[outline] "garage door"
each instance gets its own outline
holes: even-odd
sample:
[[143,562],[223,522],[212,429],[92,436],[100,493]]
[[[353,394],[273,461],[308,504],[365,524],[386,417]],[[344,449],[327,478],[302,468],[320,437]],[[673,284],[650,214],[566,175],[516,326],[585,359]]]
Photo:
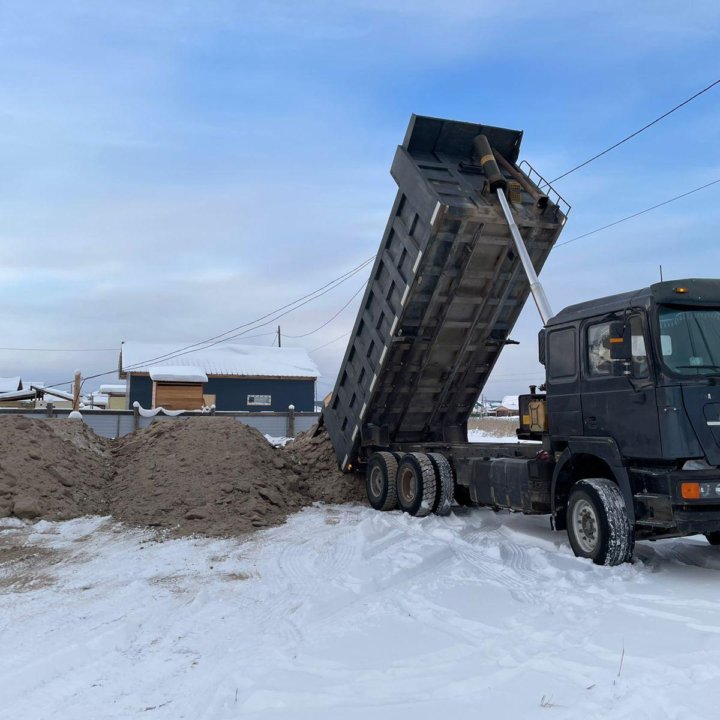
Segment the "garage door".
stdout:
[[154,385],[154,407],[161,407],[171,410],[199,410],[203,405],[203,383],[170,383],[156,382]]

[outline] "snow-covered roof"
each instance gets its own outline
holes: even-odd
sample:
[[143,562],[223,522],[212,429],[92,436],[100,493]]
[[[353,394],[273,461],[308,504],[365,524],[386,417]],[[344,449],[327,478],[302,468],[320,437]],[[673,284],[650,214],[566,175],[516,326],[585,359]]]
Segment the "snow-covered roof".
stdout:
[[150,378],[154,381],[161,381],[172,382],[174,381],[203,383],[208,381],[208,376],[201,368],[194,366],[154,366],[149,369]]
[[27,400],[34,399],[36,395],[35,391],[31,390],[23,390],[19,391],[0,394],[0,403],[21,400]]
[[519,397],[516,395],[509,395],[503,397],[502,401],[500,406],[505,408],[509,410],[519,410]]
[[125,383],[121,383],[117,384],[102,384],[99,388],[99,392],[104,394],[111,395],[125,395],[127,391],[127,387]]
[[240,345],[236,344],[221,344],[171,357],[178,349],[191,344],[180,342],[169,344],[126,342],[121,347],[121,372],[148,372],[150,368],[169,367],[188,367],[199,368],[208,375],[213,376],[221,375],[259,377],[315,378],[320,376],[320,372],[304,348],[283,348]]
[[90,394],[89,398],[86,398],[85,401],[90,403],[90,405],[106,407],[108,403],[109,399],[108,395],[99,391],[95,391]]
[[22,384],[21,379],[18,375],[18,377],[12,377],[0,378],[0,393],[7,393],[16,392],[22,389]]

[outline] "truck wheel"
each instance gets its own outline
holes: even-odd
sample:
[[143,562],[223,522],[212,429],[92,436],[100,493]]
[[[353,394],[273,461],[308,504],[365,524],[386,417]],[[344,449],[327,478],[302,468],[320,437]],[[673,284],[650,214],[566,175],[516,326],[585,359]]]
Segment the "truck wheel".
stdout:
[[366,489],[369,502],[374,509],[383,511],[396,509],[397,505],[396,480],[398,466],[395,456],[388,452],[377,452],[370,456],[366,470]]
[[604,477],[580,480],[573,487],[570,494],[567,511],[567,530],[571,546],[576,556],[592,559],[595,564],[614,566],[631,560],[634,547],[634,532],[629,520],[624,499],[618,486]]
[[715,532],[705,533],[705,537],[710,545],[716,546],[720,545],[720,532],[716,531]]
[[432,511],[439,515],[448,515],[451,510],[453,502],[453,497],[454,481],[452,469],[450,464],[446,457],[439,453],[429,453],[428,455],[435,471],[437,488]]
[[434,468],[429,457],[422,453],[409,453],[404,455],[400,463],[397,474],[397,497],[399,508],[413,516],[422,517],[432,512],[437,490],[437,482]]

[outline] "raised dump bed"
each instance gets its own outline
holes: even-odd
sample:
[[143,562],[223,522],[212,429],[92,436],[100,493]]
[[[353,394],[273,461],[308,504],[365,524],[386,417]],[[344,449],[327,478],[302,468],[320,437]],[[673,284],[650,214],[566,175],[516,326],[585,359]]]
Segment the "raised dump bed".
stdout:
[[390,171],[399,188],[330,402],[322,414],[342,470],[349,470],[373,450],[414,443],[467,442],[467,420],[528,296],[529,286],[499,203],[482,166],[475,140],[481,134],[487,138],[507,183],[507,198],[535,269],[539,272],[562,228],[569,209],[558,195],[548,198],[530,178],[543,182],[528,166],[525,172],[516,165],[522,136],[519,131],[413,115],[404,142],[398,148]]

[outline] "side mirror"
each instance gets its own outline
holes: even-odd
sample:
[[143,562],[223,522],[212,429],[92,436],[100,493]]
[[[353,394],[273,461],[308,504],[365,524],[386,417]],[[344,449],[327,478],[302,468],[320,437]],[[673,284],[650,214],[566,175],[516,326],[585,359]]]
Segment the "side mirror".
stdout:
[[631,362],[632,358],[632,345],[630,324],[623,321],[614,321],[610,323],[610,336],[609,340],[610,346],[610,357],[613,362]]
[[538,338],[538,358],[541,365],[545,366],[546,362],[546,333],[545,329],[541,329],[539,333]]

